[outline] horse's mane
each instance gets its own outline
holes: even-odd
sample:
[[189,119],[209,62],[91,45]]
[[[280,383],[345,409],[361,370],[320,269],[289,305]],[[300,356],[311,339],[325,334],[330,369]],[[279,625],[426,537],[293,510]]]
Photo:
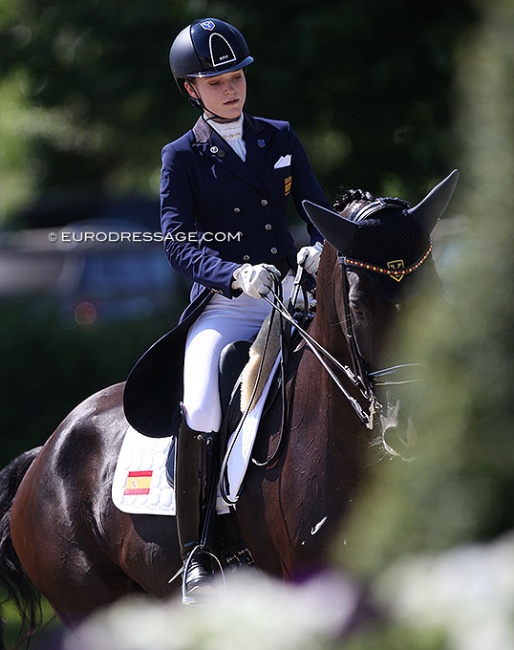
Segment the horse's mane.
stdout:
[[361,189],[347,189],[341,194],[337,195],[335,202],[333,206],[334,210],[341,213],[351,202],[363,202],[365,201],[370,202],[374,201],[376,197],[369,192]]

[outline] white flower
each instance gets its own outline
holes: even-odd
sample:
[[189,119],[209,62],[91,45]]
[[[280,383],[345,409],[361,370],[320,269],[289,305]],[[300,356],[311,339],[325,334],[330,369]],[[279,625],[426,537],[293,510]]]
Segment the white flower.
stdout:
[[377,582],[376,592],[380,600],[389,610],[395,619],[412,627],[425,628],[437,628],[445,630],[453,650],[514,650],[514,535],[510,535],[494,543],[459,547],[439,555],[404,559],[385,573]]
[[299,586],[285,584],[277,580],[261,576],[253,577],[227,577],[227,583],[217,582],[218,588],[223,595],[222,602],[216,607],[185,607],[176,599],[163,603],[156,603],[144,598],[129,598],[96,614],[66,640],[65,650],[188,650],[321,650],[328,648],[351,618],[356,608],[356,592],[350,584],[335,576],[326,574]]

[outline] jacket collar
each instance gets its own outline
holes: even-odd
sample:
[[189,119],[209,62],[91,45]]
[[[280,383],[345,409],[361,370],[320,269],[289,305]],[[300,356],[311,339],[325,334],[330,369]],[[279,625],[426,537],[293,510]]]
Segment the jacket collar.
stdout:
[[[203,117],[200,117],[192,129],[195,136],[196,144],[204,144],[209,143],[212,135],[215,131]],[[252,136],[260,134],[268,129],[268,125],[264,122],[259,121],[245,113],[244,115],[243,130],[243,134]]]

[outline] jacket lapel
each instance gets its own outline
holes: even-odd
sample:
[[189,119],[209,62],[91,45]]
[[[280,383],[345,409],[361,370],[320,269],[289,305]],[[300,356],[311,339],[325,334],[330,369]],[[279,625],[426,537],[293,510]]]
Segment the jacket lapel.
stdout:
[[246,182],[262,190],[262,186],[256,174],[263,160],[265,154],[266,142],[252,120],[245,115],[244,128],[244,137],[247,151],[246,162],[242,161],[229,144],[201,117],[193,128],[196,142],[192,145],[200,154],[209,158],[217,164],[223,167]]
[[247,152],[247,162],[254,172],[257,173],[264,159],[266,153],[266,149],[269,143],[269,135],[264,127],[257,123],[250,116],[245,116],[244,129]]

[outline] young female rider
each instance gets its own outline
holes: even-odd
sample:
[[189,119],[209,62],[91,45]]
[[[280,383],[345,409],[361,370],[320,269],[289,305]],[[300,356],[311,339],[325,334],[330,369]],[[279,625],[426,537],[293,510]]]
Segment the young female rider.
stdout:
[[[192,299],[203,293],[211,298],[188,332],[184,364],[183,419],[177,436],[175,489],[178,533],[184,562],[183,595],[185,603],[201,602],[212,581],[211,559],[202,543],[206,514],[218,480],[218,462],[212,450],[222,421],[218,392],[218,367],[221,351],[228,343],[254,337],[271,309],[268,302],[260,298],[269,292],[275,276],[285,280],[290,269],[301,263],[312,276],[316,274],[322,238],[306,217],[301,204],[303,198],[329,207],[298,138],[287,122],[251,117],[243,112],[246,98],[245,67],[253,62],[244,38],[236,28],[218,19],[210,18],[196,21],[179,33],[170,50],[170,66],[179,89],[203,113],[192,130],[162,149],[161,221],[169,264],[193,280]],[[297,253],[287,225],[287,208],[290,195],[307,226],[312,242]]]

